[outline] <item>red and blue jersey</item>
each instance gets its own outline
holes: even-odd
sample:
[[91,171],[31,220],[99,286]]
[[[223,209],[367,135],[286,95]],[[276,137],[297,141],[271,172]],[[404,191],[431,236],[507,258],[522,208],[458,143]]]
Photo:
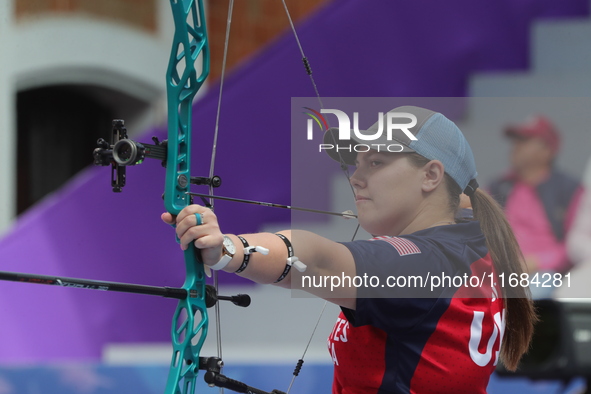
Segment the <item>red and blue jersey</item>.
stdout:
[[401,278],[420,277],[425,281],[434,276],[456,278],[475,277],[471,284],[457,287],[437,287],[430,293],[433,297],[425,297],[425,291],[431,291],[430,287],[418,289],[420,282],[413,281],[412,286],[402,287],[377,286],[373,288],[358,288],[356,310],[343,309],[328,340],[328,345],[334,364],[333,394],[440,393],[485,393],[489,378],[498,361],[505,321],[504,302],[497,281],[491,279],[496,277],[478,221],[430,228],[411,234],[398,237],[379,237],[372,240],[345,243],[354,257],[358,276],[375,276],[383,280],[388,277]]

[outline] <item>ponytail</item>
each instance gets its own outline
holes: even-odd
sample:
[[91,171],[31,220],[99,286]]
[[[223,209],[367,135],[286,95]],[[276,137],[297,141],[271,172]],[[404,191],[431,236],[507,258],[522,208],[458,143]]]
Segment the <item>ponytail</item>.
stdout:
[[[476,189],[470,197],[475,219],[479,220],[481,229],[485,237],[487,246],[497,273],[504,273],[508,276],[512,274],[519,276],[524,272],[524,259],[514,234],[499,204],[488,194],[480,189]],[[508,370],[514,371],[517,367],[520,359],[527,351],[533,334],[534,324],[538,319],[531,298],[531,294],[528,288],[518,286],[510,289],[511,295],[507,294],[507,288],[502,289],[507,313],[505,328],[501,351],[501,360]]]
[[[525,272],[524,259],[514,234],[505,216],[503,210],[493,198],[475,184],[468,189],[475,219],[479,221],[482,232],[486,240],[486,244],[497,273],[505,273],[505,277],[518,276]],[[533,335],[534,325],[538,320],[531,297],[531,293],[528,287],[517,286],[509,288],[503,286],[502,291],[506,311],[505,330],[502,342],[501,355],[501,360],[507,369],[513,371],[517,368],[520,358],[528,351],[530,342]],[[450,212],[457,212],[462,191],[457,183],[446,172],[444,176],[448,197],[448,205]],[[413,165],[419,168],[431,161],[415,153],[409,153],[407,157]]]

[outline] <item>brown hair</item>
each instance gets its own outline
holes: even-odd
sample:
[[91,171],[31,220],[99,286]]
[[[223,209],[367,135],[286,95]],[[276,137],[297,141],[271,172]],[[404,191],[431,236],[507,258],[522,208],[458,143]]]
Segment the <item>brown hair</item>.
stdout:
[[[478,188],[470,197],[475,219],[479,221],[496,273],[504,272],[508,276],[512,274],[521,275],[524,271],[524,259],[514,234],[499,204],[487,193]],[[527,352],[533,333],[535,322],[538,320],[531,297],[530,289],[518,286],[510,289],[512,293],[508,296],[506,287],[502,289],[506,311],[506,322],[501,351],[501,360],[507,369],[515,370],[523,354]],[[449,207],[452,212],[457,212],[462,191],[456,182],[446,173],[445,178],[445,185],[448,191]],[[408,157],[411,163],[419,169],[431,161],[412,152]]]

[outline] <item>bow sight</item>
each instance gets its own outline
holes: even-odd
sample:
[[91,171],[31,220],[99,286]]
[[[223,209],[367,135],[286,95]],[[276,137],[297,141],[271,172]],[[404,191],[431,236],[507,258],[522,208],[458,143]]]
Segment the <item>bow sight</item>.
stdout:
[[[125,167],[140,164],[147,158],[151,158],[160,160],[163,167],[166,167],[167,159],[167,140],[160,142],[157,137],[152,137],[154,144],[141,143],[128,139],[127,130],[122,119],[115,119],[112,123],[112,131],[110,143],[101,138],[97,141],[97,148],[93,151],[94,160],[94,164],[98,166],[106,166],[111,165],[112,169],[111,185],[114,192],[121,192],[126,183],[126,171]],[[189,182],[196,185],[208,185],[216,188],[222,185],[220,176],[213,176],[211,177],[190,177]],[[178,182],[187,186],[187,181],[186,176],[180,174]]]

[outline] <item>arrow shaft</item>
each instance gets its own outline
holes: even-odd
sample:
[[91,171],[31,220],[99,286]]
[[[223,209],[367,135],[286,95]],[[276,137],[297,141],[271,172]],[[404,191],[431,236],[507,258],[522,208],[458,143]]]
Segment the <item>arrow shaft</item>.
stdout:
[[349,218],[357,218],[357,215],[351,214],[341,213],[329,211],[306,208],[296,207],[288,205],[256,201],[252,200],[234,198],[230,197],[225,197],[214,195],[198,193],[190,192],[186,194],[193,196],[197,196],[199,197],[216,199],[228,201],[238,202],[263,206],[279,208],[301,211],[308,212],[331,215]]

